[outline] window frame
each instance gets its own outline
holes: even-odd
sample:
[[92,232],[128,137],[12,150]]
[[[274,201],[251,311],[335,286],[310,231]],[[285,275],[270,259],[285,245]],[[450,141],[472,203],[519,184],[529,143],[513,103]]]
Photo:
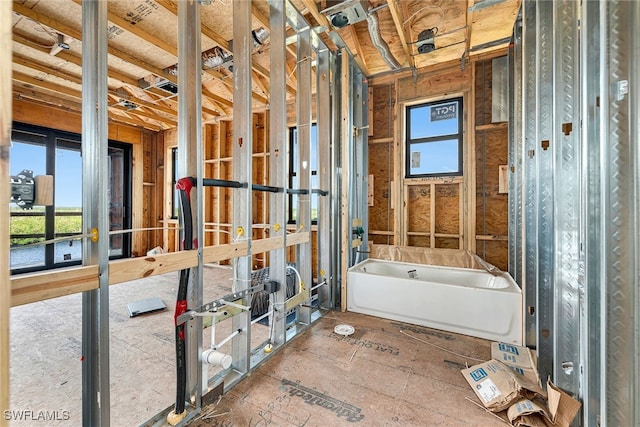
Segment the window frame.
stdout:
[[[444,177],[462,176],[464,172],[463,156],[464,128],[464,107],[463,96],[457,96],[452,98],[440,99],[426,102],[422,102],[405,106],[405,179],[419,178]],[[441,172],[418,174],[411,174],[411,147],[415,144],[419,144],[452,140],[457,138],[458,158],[458,170],[454,172]],[[448,134],[429,137],[415,138],[411,139],[411,110],[419,108],[436,106],[442,104],[448,104],[453,102],[457,102],[458,108],[458,132],[454,134]]]
[[[45,147],[46,174],[53,175],[55,181],[56,167],[56,148],[62,148],[81,152],[82,136],[76,133],[17,122],[13,122],[11,139],[20,142],[26,142]],[[122,227],[130,230],[132,221],[131,203],[132,199],[132,172],[133,163],[132,159],[133,151],[131,145],[113,140],[108,140],[108,147],[122,150],[124,155],[124,172],[122,177],[124,189],[123,200],[125,207]],[[82,260],[56,261],[53,244],[45,244],[44,249],[44,259],[42,264],[13,268],[9,265],[11,275],[18,274],[52,270],[81,264]],[[55,225],[56,209],[55,203],[51,206],[46,206],[44,214],[45,222],[44,239],[51,239],[55,237]],[[127,258],[131,256],[131,233],[123,233],[122,238],[122,254],[110,255],[109,259]]]

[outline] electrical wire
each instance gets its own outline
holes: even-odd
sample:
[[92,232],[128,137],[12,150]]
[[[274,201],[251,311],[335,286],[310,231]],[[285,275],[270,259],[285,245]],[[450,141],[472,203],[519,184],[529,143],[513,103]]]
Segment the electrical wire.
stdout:
[[444,11],[442,7],[438,5],[428,5],[419,9],[415,12],[407,19],[403,22],[403,27],[407,25],[408,22],[415,18],[418,14],[426,9],[432,8],[436,8],[440,9],[440,23],[444,18]]

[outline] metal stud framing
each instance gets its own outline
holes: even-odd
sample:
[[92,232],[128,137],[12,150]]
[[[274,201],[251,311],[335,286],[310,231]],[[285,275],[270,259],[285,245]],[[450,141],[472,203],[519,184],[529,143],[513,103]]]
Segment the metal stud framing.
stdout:
[[[552,102],[553,96],[553,2],[538,2],[536,6],[536,19],[537,41],[536,52],[537,58],[536,91],[536,126],[537,134],[533,140],[533,157],[528,156],[528,160],[533,162],[536,168],[537,186],[537,282],[538,286],[536,307],[537,317],[537,346],[539,354],[553,355],[554,307],[554,290],[553,286],[554,270],[553,190],[554,184],[554,175],[553,164],[554,152],[557,148],[555,140],[552,144],[553,130]],[[553,367],[551,358],[540,358],[539,363],[539,371],[542,378],[552,375]],[[547,149],[542,148],[545,140],[548,144]]]
[[640,424],[639,391],[640,314],[639,267],[640,240],[639,225],[640,169],[638,123],[640,70],[638,66],[639,44],[637,30],[640,23],[640,7],[638,2],[617,2],[601,1],[603,35],[601,47],[602,62],[601,77],[601,139],[603,172],[603,244],[602,248],[605,292],[603,296],[603,363],[606,367],[602,384],[604,388],[603,415],[604,426],[636,426]]
[[[308,26],[297,33],[297,92],[296,101],[297,123],[298,165],[298,182],[301,189],[311,189],[311,121],[312,117],[311,72],[312,53],[311,48],[311,30]],[[310,288],[312,284],[312,260],[311,241],[297,245],[296,258],[296,263],[305,287]],[[298,196],[296,223],[297,230],[311,232],[311,193],[307,192]],[[297,318],[305,323],[310,323],[310,318],[299,312]]]
[[[270,185],[283,188],[286,186],[287,178],[287,153],[286,98],[286,72],[285,67],[271,67],[270,80],[271,93],[270,98],[269,131],[270,163],[269,167]],[[285,7],[283,0],[270,0],[270,64],[283,64],[286,58]],[[275,297],[276,308],[283,306],[286,298],[286,277],[285,273],[286,263],[285,246],[270,252],[270,278],[283,285]],[[270,214],[269,218],[271,223],[280,225],[279,231],[273,230],[275,236],[282,235],[286,240],[286,223],[285,210],[286,196],[284,192],[270,194]],[[285,341],[285,331],[286,315],[283,310],[279,310],[274,317],[274,345],[282,345]]]
[[536,128],[537,124],[536,105],[536,84],[537,66],[535,33],[536,19],[536,1],[526,1],[523,7],[523,44],[522,48],[523,56],[522,86],[523,92],[522,98],[523,102],[523,130],[524,134],[521,140],[524,145],[521,151],[521,161],[523,172],[523,195],[520,202],[522,212],[524,216],[523,227],[524,242],[518,245],[524,246],[524,267],[521,274],[525,291],[526,309],[525,321],[526,345],[536,347],[538,340],[537,316],[536,311],[538,290],[537,285],[537,263],[538,256],[537,233],[537,188],[535,155],[537,143]]
[[99,265],[99,289],[82,293],[82,353],[83,357],[82,374],[82,400],[83,426],[108,426],[110,421],[109,342],[109,279],[108,274],[109,224],[107,208],[108,174],[106,161],[108,154],[107,141],[108,137],[107,116],[107,3],[95,0],[84,1],[82,6],[83,40],[82,46],[83,54],[82,103],[83,107],[82,124],[82,203],[83,209],[82,216],[84,233],[90,234],[94,229],[99,233],[97,241],[85,240],[82,245],[83,255],[83,265]]
[[522,15],[521,12],[514,27],[513,46],[509,51],[509,60],[511,64],[509,68],[509,81],[510,85],[509,94],[509,136],[513,143],[509,144],[508,159],[510,169],[509,190],[509,272],[519,285],[523,287],[522,264],[522,253],[523,249],[522,238],[522,205],[520,189],[522,184],[522,126],[523,122],[522,109]]
[[[202,147],[200,34],[200,5],[195,2],[178,2],[178,53],[179,57],[178,84],[179,89],[178,104],[178,176],[183,177],[189,176],[196,177],[197,183],[191,202],[195,242],[193,246],[198,252],[198,266],[191,269],[187,297],[188,307],[198,307],[203,304],[202,257],[202,242],[204,242],[203,208],[202,163],[203,154]],[[193,397],[196,407],[199,408],[202,389],[202,379],[200,357],[202,350],[202,340],[201,336],[202,322],[201,318],[197,318],[187,324],[185,330],[187,346],[186,350],[187,366],[186,397]]]
[[[640,395],[640,280],[638,275],[640,246],[639,205],[640,196],[639,73],[640,41],[636,35],[640,22],[640,4],[636,2],[563,0],[555,2],[526,1],[523,6],[522,62],[518,62],[517,30],[512,74],[516,79],[522,67],[522,124],[520,137],[517,116],[510,139],[511,162],[519,163],[518,145],[522,147],[522,185],[512,185],[510,213],[521,217],[524,225],[523,256],[519,257],[517,231],[510,234],[511,269],[524,265],[522,280],[525,285],[526,306],[532,308],[526,318],[527,344],[537,348],[541,378],[549,376],[559,386],[583,401],[583,411],[575,425],[596,426],[640,425],[640,411],[636,405]],[[514,82],[512,98],[517,104],[518,86]],[[511,218],[511,226],[517,223],[518,218]],[[520,215],[516,204],[523,205]]]
[[555,258],[554,273],[555,302],[554,325],[554,376],[556,384],[569,392],[577,395],[579,391],[579,376],[580,356],[579,352],[580,326],[579,302],[582,298],[583,280],[579,277],[580,245],[580,201],[579,197],[581,164],[580,148],[579,89],[578,9],[579,3],[573,0],[553,1],[553,11],[554,45],[553,49],[554,79],[553,115],[555,120],[554,127],[554,216],[553,228],[555,232],[553,253]]
[[[317,136],[319,188],[330,193],[332,169],[330,161],[331,155],[331,113],[330,94],[332,73],[330,71],[330,51],[326,48],[317,52],[317,80],[316,84],[317,100]],[[319,282],[326,280],[328,285],[319,288],[319,306],[325,308],[333,308],[334,302],[332,290],[334,286],[331,258],[331,201],[329,196],[319,196],[318,229],[318,251],[319,257],[317,278]]]
[[599,422],[600,415],[602,358],[600,353],[601,343],[601,304],[603,295],[601,255],[600,246],[603,240],[602,229],[602,212],[600,206],[602,194],[601,160],[599,108],[600,68],[600,39],[601,35],[599,2],[583,2],[581,19],[584,27],[592,29],[585,34],[581,52],[582,64],[582,118],[583,122],[582,137],[582,161],[586,172],[582,177],[582,220],[583,250],[586,257],[584,261],[585,293],[582,307],[584,320],[581,334],[582,352],[585,358],[583,382],[585,389],[583,395],[583,425],[594,426]]
[[[252,128],[251,79],[251,53],[253,44],[251,34],[251,2],[245,1],[234,1],[233,6],[233,46],[234,62],[233,149],[233,177],[234,181],[250,183],[252,179]],[[233,366],[236,371],[243,374],[248,372],[250,367],[250,312],[245,312],[232,318],[232,327],[233,331],[242,330],[232,341],[232,348]],[[250,240],[252,223],[252,199],[250,189],[242,188],[233,189],[233,223],[232,234],[235,240]],[[235,258],[233,262],[233,291],[238,292],[250,288],[251,272],[251,250],[246,257]],[[247,300],[242,303],[248,306],[251,301]]]

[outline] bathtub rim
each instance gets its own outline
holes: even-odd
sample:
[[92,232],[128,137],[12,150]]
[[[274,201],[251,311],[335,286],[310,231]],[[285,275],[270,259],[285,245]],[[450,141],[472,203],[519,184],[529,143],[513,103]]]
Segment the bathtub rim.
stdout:
[[[444,266],[433,264],[424,264],[412,263],[401,261],[396,261],[374,258],[368,258],[354,265],[347,270],[347,273],[363,274],[364,275],[368,274],[377,276],[390,277],[396,277],[387,275],[371,273],[357,269],[370,262],[372,263],[377,262],[387,263],[399,265],[399,264],[411,266],[435,268],[441,270],[452,270],[469,272],[476,272],[482,274],[487,274],[496,277],[502,277],[506,279],[509,285],[502,288],[480,287],[469,286],[453,284],[448,284],[440,283],[436,281],[418,280],[421,281],[444,286],[450,286],[479,289],[497,292],[508,292],[517,293],[522,295],[522,290],[508,272],[502,272],[502,274],[496,276],[484,269],[477,269],[462,267],[456,267]],[[397,277],[400,279],[412,280],[403,277]]]

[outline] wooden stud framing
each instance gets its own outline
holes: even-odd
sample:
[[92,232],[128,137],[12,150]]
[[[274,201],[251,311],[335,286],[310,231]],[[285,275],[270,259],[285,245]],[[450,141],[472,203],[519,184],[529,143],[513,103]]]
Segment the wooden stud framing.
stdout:
[[[347,307],[347,285],[346,281],[349,262],[349,254],[351,246],[350,238],[352,225],[349,220],[349,198],[348,200],[349,187],[348,180],[343,173],[342,180],[342,192],[341,209],[342,215],[341,246],[341,311],[346,311]],[[349,140],[350,126],[349,113],[350,101],[346,95],[351,84],[350,73],[349,55],[346,49],[342,49],[341,56],[340,82],[342,90],[340,113],[342,120],[340,127],[341,131],[341,144],[342,148],[341,159],[343,169],[347,166],[345,162],[349,159]]]
[[476,88],[475,82],[476,76],[476,63],[471,65],[471,75],[472,83],[467,101],[464,105],[467,110],[467,119],[466,134],[467,140],[464,145],[466,148],[465,160],[466,167],[465,176],[466,200],[465,213],[466,221],[460,223],[464,225],[464,233],[466,237],[464,248],[476,253],[476,240],[474,237],[476,233],[476,148],[475,116]]
[[[7,202],[10,198],[9,177],[9,152],[11,144],[12,100],[11,94],[12,88],[11,67],[12,43],[12,2],[0,2],[0,180],[6,184],[0,187],[0,199],[4,201],[0,205],[0,254],[0,375],[3,379],[0,383],[0,412],[9,409],[9,388],[10,330],[9,326],[11,297],[10,293],[9,270],[9,206]],[[0,416],[0,426],[8,425],[8,420]]]
[[395,207],[394,224],[394,244],[399,245],[407,245],[404,236],[404,210],[404,194],[403,190],[404,184],[404,145],[405,141],[403,133],[404,127],[404,115],[403,106],[399,104],[399,97],[398,82],[394,81],[394,86],[395,100],[394,98],[393,129],[393,135],[395,135],[395,142],[393,148],[393,152],[394,164],[393,169],[395,178],[392,182],[390,186],[393,197],[391,206]]

